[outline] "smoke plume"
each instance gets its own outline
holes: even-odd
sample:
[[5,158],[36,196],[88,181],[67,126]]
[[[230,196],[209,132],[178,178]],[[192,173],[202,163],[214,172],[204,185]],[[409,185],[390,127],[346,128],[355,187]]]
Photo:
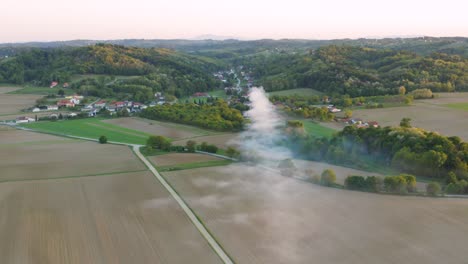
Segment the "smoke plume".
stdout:
[[249,97],[251,104],[251,109],[245,113],[246,117],[250,119],[250,123],[246,131],[242,133],[237,143],[240,147],[243,156],[249,160],[266,162],[283,160],[292,157],[292,153],[286,148],[279,145],[279,142],[283,141],[285,136],[282,131],[285,124],[285,120],[283,120],[269,100],[262,87],[253,87],[249,93]]

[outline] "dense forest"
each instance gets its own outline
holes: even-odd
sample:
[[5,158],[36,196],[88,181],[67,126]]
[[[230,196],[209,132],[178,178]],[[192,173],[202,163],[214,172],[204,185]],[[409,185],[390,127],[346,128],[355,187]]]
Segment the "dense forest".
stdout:
[[244,121],[244,119],[240,111],[234,108],[230,108],[226,102],[222,100],[218,100],[210,104],[202,104],[200,105],[191,103],[179,104],[166,104],[145,109],[141,112],[141,116],[149,119],[167,121],[192,125],[219,131],[238,131],[242,129]]
[[122,83],[112,82],[113,86],[107,86],[95,80],[89,80],[76,84],[73,88],[80,89],[82,85],[86,85],[86,90],[90,93],[126,93],[134,95],[138,92],[142,93],[165,92],[175,95],[188,95],[198,91],[207,91],[218,87],[222,84],[211,76],[211,72],[224,66],[218,61],[208,58],[183,54],[173,50],[153,48],[148,49],[111,45],[97,44],[90,46],[75,48],[39,49],[26,50],[13,57],[5,58],[0,60],[0,82],[21,84],[26,82],[41,86],[48,86],[51,81],[69,82],[74,74],[100,74],[111,75],[140,76],[140,78],[133,78]]
[[432,132],[410,126],[408,120],[403,120],[400,127],[358,128],[351,126],[346,127],[330,139],[306,137],[293,137],[292,145],[302,157],[314,160],[325,160],[332,163],[366,167],[369,163],[384,167],[391,167],[398,171],[432,178],[442,179],[449,183],[455,183],[468,180],[468,144],[457,137],[448,137]]
[[458,55],[450,55],[443,53],[434,53],[430,55],[422,56],[413,52],[359,47],[330,45],[304,53],[261,54],[244,58],[244,65],[251,69],[259,84],[263,85],[267,91],[283,90],[301,87],[309,87],[330,94],[346,94],[353,97],[397,94],[399,87],[403,86],[409,91],[424,88],[437,92],[468,91],[468,59]]

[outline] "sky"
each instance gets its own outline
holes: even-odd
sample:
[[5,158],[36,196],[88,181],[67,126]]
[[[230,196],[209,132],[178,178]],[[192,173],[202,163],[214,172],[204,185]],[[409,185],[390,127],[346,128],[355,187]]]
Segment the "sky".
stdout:
[[104,40],[111,39],[158,39],[193,38],[203,35],[213,35],[247,39],[273,38],[332,39],[343,38],[411,36],[461,36],[468,37],[468,0],[462,0],[395,0],[391,1],[369,0],[235,0],[228,1],[220,0],[130,0],[1,0],[0,27],[0,42],[55,41],[59,40],[90,39]]

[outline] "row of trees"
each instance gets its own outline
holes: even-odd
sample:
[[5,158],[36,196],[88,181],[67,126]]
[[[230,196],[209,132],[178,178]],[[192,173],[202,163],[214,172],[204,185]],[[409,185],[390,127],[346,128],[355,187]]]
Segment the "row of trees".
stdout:
[[403,173],[407,173],[446,180],[454,174],[456,180],[468,180],[468,144],[457,137],[447,137],[420,129],[411,127],[409,121],[403,120],[402,127],[357,128],[352,126],[346,127],[330,139],[321,138],[319,139],[308,136],[302,136],[290,137],[289,146],[303,157],[312,160],[324,160],[331,163],[357,167],[366,169],[369,165],[391,167]]
[[190,103],[186,104],[167,104],[144,109],[141,113],[142,117],[155,120],[161,120],[187,124],[220,131],[237,131],[242,129],[244,121],[244,119],[240,111],[229,107],[225,101],[220,100],[210,104],[199,105]]

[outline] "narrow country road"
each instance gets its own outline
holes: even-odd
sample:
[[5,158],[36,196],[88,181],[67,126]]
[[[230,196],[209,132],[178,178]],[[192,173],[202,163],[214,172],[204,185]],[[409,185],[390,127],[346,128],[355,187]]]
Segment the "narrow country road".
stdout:
[[133,150],[138,157],[149,169],[158,180],[165,188],[177,202],[201,234],[207,241],[224,263],[233,263],[229,256],[228,256],[217,242],[211,235],[200,221],[195,215],[185,202],[177,193],[158,172],[153,166],[141,153],[138,145],[133,145]]

